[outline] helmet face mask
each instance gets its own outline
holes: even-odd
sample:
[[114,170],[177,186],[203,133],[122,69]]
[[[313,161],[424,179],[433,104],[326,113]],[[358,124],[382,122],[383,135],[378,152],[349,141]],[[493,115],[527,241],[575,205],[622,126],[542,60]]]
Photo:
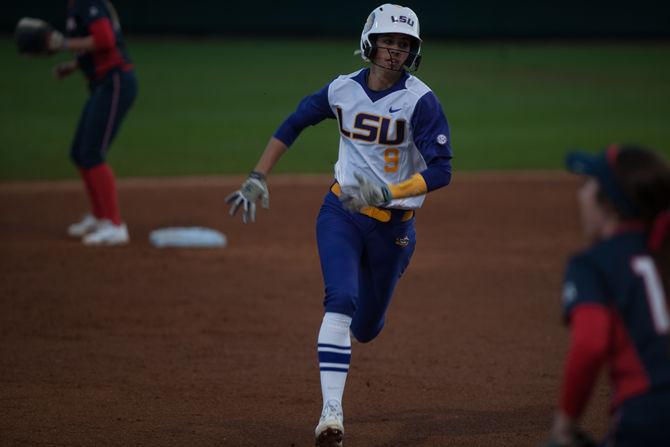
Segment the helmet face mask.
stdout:
[[370,63],[392,71],[416,71],[420,62],[421,56],[416,54],[416,48],[414,39],[410,38],[410,45],[404,49],[398,45],[394,46],[383,41],[392,36],[383,34],[371,35],[370,38],[373,42],[369,52],[368,57]]
[[361,56],[364,61],[379,65],[373,62],[376,51],[383,48],[377,45],[377,38],[382,34],[403,34],[410,38],[411,43],[409,51],[397,50],[393,49],[392,51],[404,52],[409,53],[405,62],[400,68],[381,67],[397,71],[416,71],[421,61],[421,39],[419,35],[419,24],[418,17],[410,8],[389,4],[385,4],[375,8],[368,17],[361,34],[360,47]]

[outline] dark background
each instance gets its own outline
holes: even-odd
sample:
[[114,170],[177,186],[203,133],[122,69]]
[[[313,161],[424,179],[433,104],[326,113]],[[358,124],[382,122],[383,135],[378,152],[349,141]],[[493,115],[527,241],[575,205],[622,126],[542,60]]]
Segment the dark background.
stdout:
[[[601,0],[530,1],[470,0],[433,1],[417,0],[402,3],[412,8],[419,16],[422,35],[432,37],[465,38],[531,37],[538,38],[657,38],[670,37],[670,0],[609,1]],[[262,0],[229,2],[206,0],[179,1],[115,0],[114,4],[119,12],[126,33],[147,34],[210,35],[235,36],[297,36],[350,37],[359,33],[367,16],[382,1],[357,1],[317,2],[313,0],[283,1]],[[0,20],[0,32],[11,32],[19,18],[25,16],[39,17],[51,22],[58,28],[62,28],[67,0],[40,0],[24,1],[12,0],[5,5]]]

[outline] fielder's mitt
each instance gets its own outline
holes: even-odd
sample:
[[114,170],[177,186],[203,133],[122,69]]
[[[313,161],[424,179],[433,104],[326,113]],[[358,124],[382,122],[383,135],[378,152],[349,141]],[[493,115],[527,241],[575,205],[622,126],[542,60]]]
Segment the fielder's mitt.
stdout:
[[15,32],[15,39],[17,47],[19,53],[33,55],[51,55],[61,48],[63,43],[63,37],[61,33],[54,30],[52,26],[43,20],[34,18],[24,17],[17,24]]

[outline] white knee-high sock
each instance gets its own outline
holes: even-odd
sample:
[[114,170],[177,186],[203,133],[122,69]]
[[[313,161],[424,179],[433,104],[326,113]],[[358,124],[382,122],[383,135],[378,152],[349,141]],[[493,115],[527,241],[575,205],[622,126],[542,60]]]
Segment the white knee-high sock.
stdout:
[[326,312],[323,319],[318,338],[318,354],[323,401],[324,405],[331,399],[341,403],[350,362],[351,354],[350,327],[352,318],[343,314]]

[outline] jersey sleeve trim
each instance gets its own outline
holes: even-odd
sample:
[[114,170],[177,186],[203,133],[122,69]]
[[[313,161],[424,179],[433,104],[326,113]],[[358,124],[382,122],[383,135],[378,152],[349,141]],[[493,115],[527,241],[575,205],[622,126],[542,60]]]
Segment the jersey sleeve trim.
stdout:
[[393,199],[397,199],[416,196],[424,194],[427,192],[427,186],[423,176],[417,173],[408,179],[402,182],[388,185],[390,191]]

